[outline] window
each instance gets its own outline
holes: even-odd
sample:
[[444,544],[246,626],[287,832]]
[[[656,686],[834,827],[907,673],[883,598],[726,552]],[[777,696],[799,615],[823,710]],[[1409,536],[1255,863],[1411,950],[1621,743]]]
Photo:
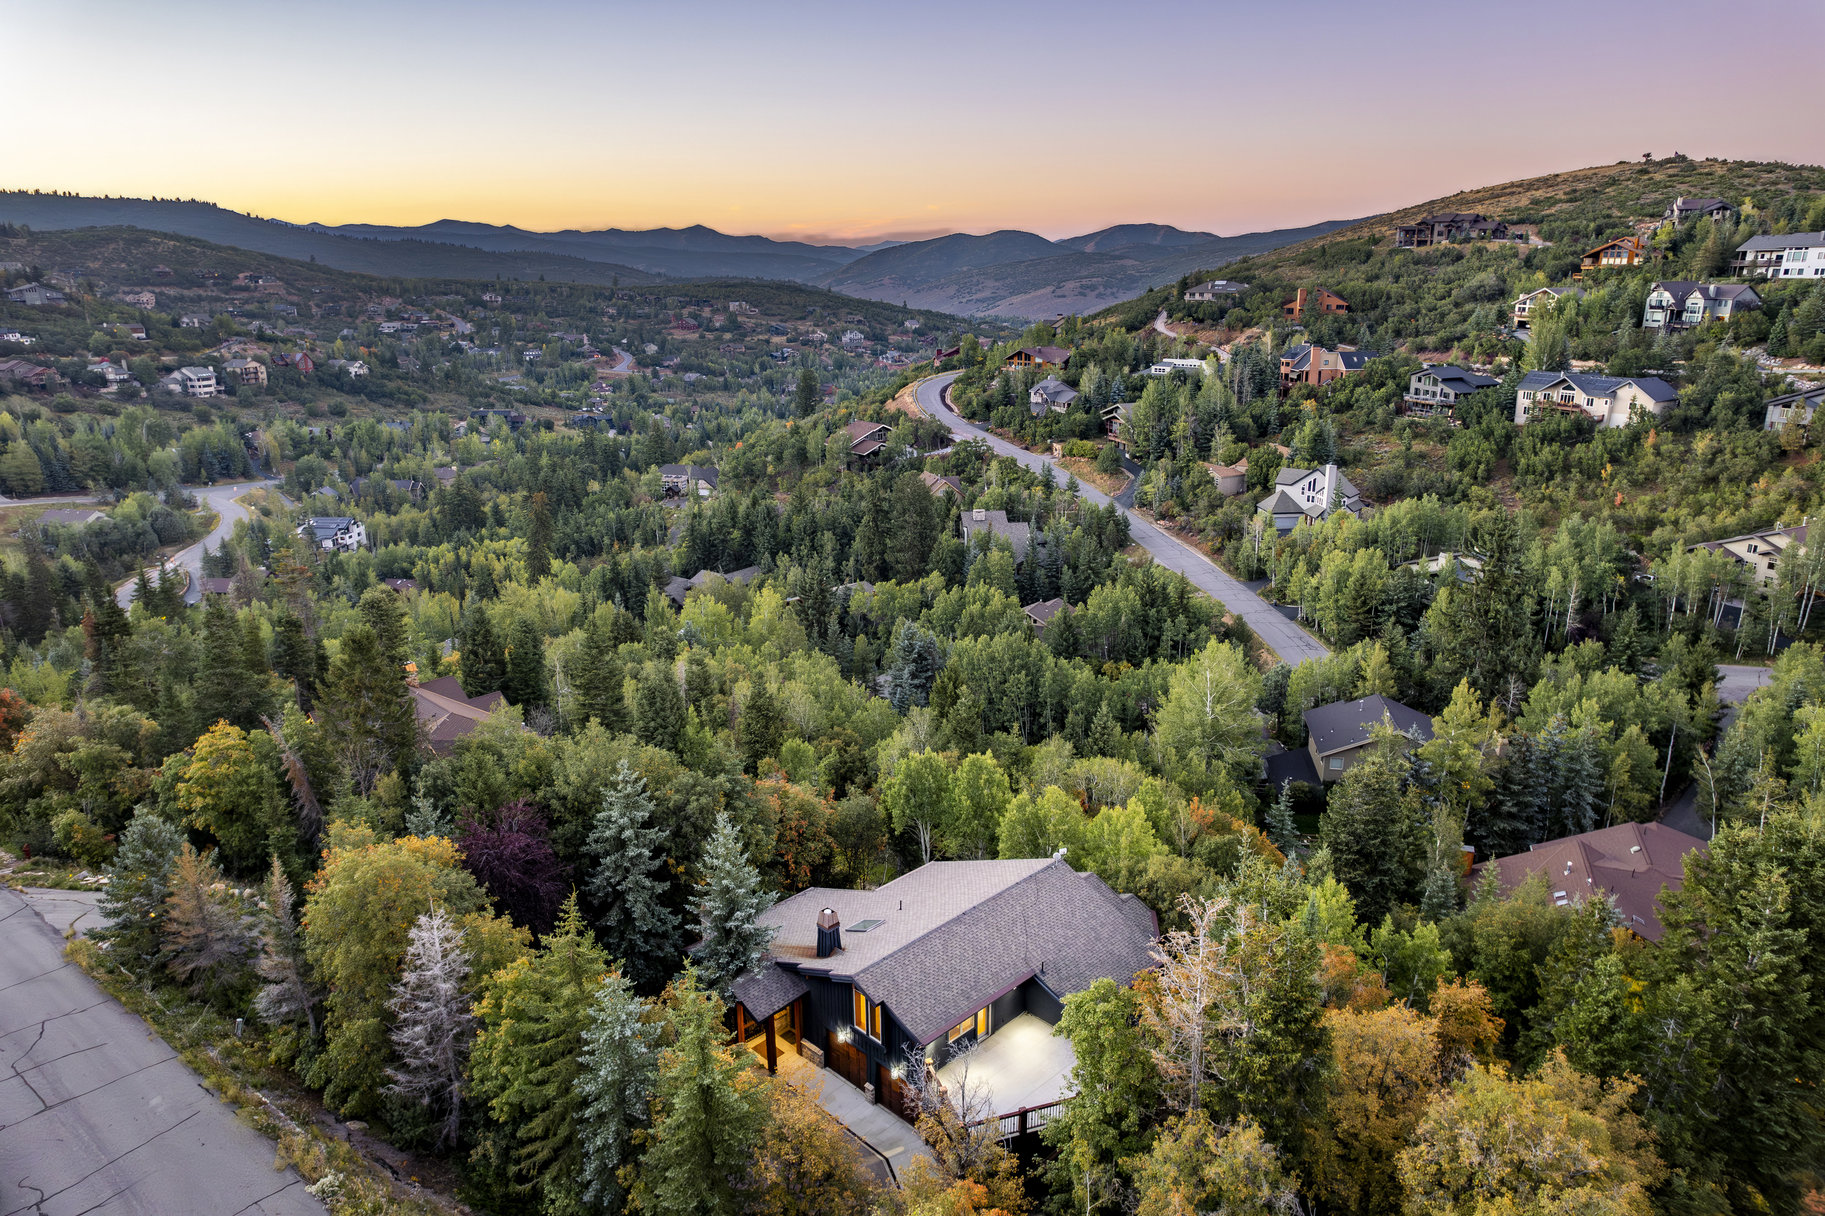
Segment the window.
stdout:
[[962,1036],[974,1030],[979,1039],[988,1034],[988,1008],[984,1007],[962,1021],[949,1031],[947,1041],[953,1043]]
[[1341,771],[1344,767],[1344,761],[1342,757],[1333,757],[1328,760],[1327,768],[1331,771]]

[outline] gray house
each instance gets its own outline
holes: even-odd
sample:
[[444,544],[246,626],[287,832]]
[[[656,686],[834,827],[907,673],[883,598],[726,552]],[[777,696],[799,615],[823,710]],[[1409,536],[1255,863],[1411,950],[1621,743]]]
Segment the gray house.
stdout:
[[1328,464],[1321,469],[1313,470],[1284,467],[1277,472],[1273,491],[1258,504],[1258,512],[1270,516],[1277,532],[1286,533],[1302,522],[1324,520],[1337,508],[1356,515],[1363,505],[1360,493],[1335,464]]
[[979,508],[973,509],[960,519],[962,538],[968,545],[980,537],[1000,537],[1006,539],[1012,547],[1017,565],[1025,561],[1031,543],[1031,526],[1025,522],[1010,522],[1005,511]]
[[1371,743],[1373,730],[1386,719],[1399,731],[1426,741],[1432,738],[1432,721],[1428,715],[1380,695],[1350,701],[1333,703],[1306,711],[1302,716],[1308,733],[1307,754],[1321,783],[1332,784],[1360,760]]
[[1754,288],[1743,284],[1711,284],[1687,281],[1665,281],[1652,284],[1644,306],[1642,328],[1668,332],[1695,327],[1711,320],[1727,320],[1739,312],[1759,308],[1763,302]]
[[1481,389],[1493,387],[1499,383],[1498,379],[1450,364],[1429,366],[1411,376],[1404,403],[1409,412],[1420,414],[1451,411],[1460,397]]

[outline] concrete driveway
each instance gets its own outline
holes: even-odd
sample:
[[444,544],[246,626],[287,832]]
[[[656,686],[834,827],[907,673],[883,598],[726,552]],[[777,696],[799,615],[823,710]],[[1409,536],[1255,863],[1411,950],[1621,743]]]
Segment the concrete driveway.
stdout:
[[[1117,503],[1128,519],[1132,541],[1146,549],[1160,565],[1185,575],[1190,582],[1248,624],[1263,642],[1289,665],[1329,655],[1328,648],[1284,616],[1274,607],[1201,553]],[[918,384],[918,404],[923,411],[946,427],[954,437],[984,440],[996,454],[1015,458],[1024,466],[1038,472],[1053,461],[996,437],[957,415],[948,405],[944,392],[960,373],[948,373],[928,378]],[[1111,505],[1111,498],[1087,484],[1079,486],[1083,499],[1101,506]]]
[[[202,1087],[200,1079],[137,1017],[121,1007],[63,955],[63,939],[18,892],[0,887],[0,1053],[0,1216],[327,1216],[294,1170],[274,1170],[274,1146]],[[86,910],[83,900],[56,900],[55,904],[74,918]]]
[[1746,700],[1749,694],[1757,688],[1768,685],[1772,679],[1772,668],[1764,666],[1736,665],[1719,665],[1716,689],[1720,701],[1727,705],[1737,705]]

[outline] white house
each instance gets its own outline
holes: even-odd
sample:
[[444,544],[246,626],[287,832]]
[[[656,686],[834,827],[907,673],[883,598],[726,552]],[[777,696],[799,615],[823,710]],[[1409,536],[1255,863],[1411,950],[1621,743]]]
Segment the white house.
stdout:
[[216,396],[218,390],[217,379],[213,369],[205,366],[190,366],[181,368],[174,374],[179,390],[186,397],[203,398]]
[[1302,522],[1323,520],[1339,509],[1355,516],[1363,506],[1360,493],[1335,464],[1328,464],[1314,471],[1285,466],[1277,472],[1273,492],[1259,502],[1257,512],[1269,515],[1277,531],[1285,533]]
[[1770,529],[1690,546],[1688,552],[1702,549],[1727,555],[1748,567],[1757,582],[1765,586],[1777,578],[1779,554],[1792,544],[1804,545],[1807,537],[1808,522],[1795,526]]
[[1536,307],[1544,307],[1567,295],[1582,299],[1586,293],[1579,287],[1544,287],[1522,293],[1516,300],[1512,310],[1514,328],[1521,329],[1529,327],[1531,312]]
[[298,535],[309,537],[316,546],[326,551],[353,551],[365,546],[367,538],[364,525],[359,521],[349,517],[312,517],[307,519],[297,528]]
[[1773,278],[1825,278],[1825,231],[1755,236],[1739,247],[1731,266],[1732,273],[1747,277],[1759,276]]
[[369,369],[363,360],[332,359],[326,362],[325,368],[329,370],[341,371],[350,377],[363,377],[369,375]]
[[1687,281],[1660,281],[1652,284],[1644,306],[1642,328],[1669,332],[1698,326],[1709,320],[1727,320],[1739,312],[1761,307],[1761,298],[1752,287],[1742,284],[1711,284]]
[[1600,426],[1614,428],[1628,426],[1637,408],[1656,417],[1677,401],[1677,390],[1658,377],[1621,378],[1570,372],[1533,371],[1525,375],[1518,389],[1514,421],[1521,425],[1549,410],[1582,414],[1597,421]]
[[1164,358],[1146,368],[1146,375],[1157,377],[1166,377],[1178,370],[1201,376],[1207,372],[1206,363],[1201,360],[1186,358]]
[[205,328],[213,324],[211,316],[200,314],[183,314],[180,318],[180,327],[195,329]]
[[1825,388],[1814,388],[1781,395],[1767,400],[1765,407],[1764,429],[1770,431],[1781,430],[1791,419],[1803,426],[1811,425],[1816,411],[1825,400]]

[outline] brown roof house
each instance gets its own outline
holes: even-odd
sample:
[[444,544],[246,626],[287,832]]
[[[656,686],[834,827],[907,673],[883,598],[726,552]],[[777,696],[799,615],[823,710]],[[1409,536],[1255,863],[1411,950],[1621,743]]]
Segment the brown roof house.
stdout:
[[1528,852],[1486,862],[1472,868],[1476,873],[1492,867],[1505,894],[1512,891],[1537,872],[1545,875],[1551,900],[1558,906],[1576,905],[1598,893],[1611,899],[1625,927],[1646,940],[1658,941],[1663,933],[1658,902],[1663,890],[1679,891],[1683,885],[1685,856],[1708,848],[1707,842],[1659,823],[1627,823],[1534,845]]
[[1303,320],[1308,310],[1314,310],[1322,315],[1339,315],[1348,313],[1350,305],[1343,298],[1322,287],[1313,289],[1309,294],[1306,288],[1302,287],[1296,290],[1295,296],[1282,302],[1283,316],[1296,321]]
[[1068,360],[1071,353],[1069,349],[1052,346],[1020,347],[1004,360],[1004,366],[1016,368],[1051,367],[1062,367]]
[[474,730],[477,724],[487,719],[493,710],[504,702],[504,696],[496,690],[471,699],[465,695],[456,676],[447,676],[410,687],[424,740],[434,752],[447,753],[458,739]]
[[1060,597],[1024,606],[1023,611],[1032,624],[1035,635],[1043,638],[1046,628],[1053,620],[1061,615],[1068,615],[1074,611],[1073,606]]
[[1057,855],[1040,859],[931,862],[873,890],[810,888],[777,903],[758,918],[775,933],[762,964],[735,980],[738,1035],[773,1068],[781,1051],[795,1051],[858,1088],[868,1086],[894,1114],[909,1117],[906,1077],[912,1069],[946,1081],[945,1064],[966,1047],[974,1081],[987,1081],[997,1114],[1044,1106],[1062,1099],[1074,1061],[1068,1042],[1051,1034],[1065,998],[1106,977],[1123,986],[1152,966],[1158,923],[1153,911],[1131,895],[1116,893],[1094,874],[1076,872]]

